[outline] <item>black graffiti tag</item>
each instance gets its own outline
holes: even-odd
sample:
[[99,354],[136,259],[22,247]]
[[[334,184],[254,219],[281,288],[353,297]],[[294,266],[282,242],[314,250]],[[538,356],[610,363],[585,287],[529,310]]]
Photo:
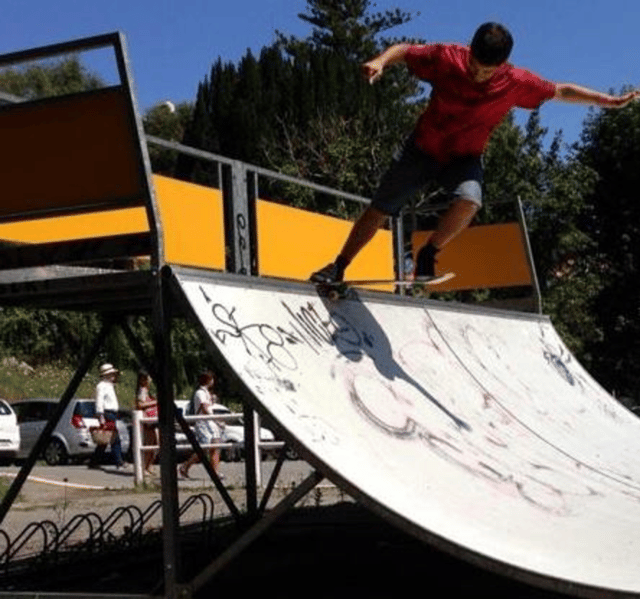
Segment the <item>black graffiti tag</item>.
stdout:
[[293,308],[285,302],[281,303],[288,316],[288,321],[282,325],[252,322],[247,324],[240,322],[235,307],[229,307],[213,301],[207,294],[204,288],[200,287],[201,293],[211,310],[215,323],[211,330],[212,335],[222,344],[227,344],[229,339],[239,340],[243,345],[247,354],[260,360],[272,369],[293,371],[298,369],[298,362],[290,349],[296,346],[305,345],[317,354],[325,347],[333,347],[347,357],[361,357],[363,350],[373,347],[375,341],[372,335],[355,327],[342,315],[333,312],[323,319],[312,303]]

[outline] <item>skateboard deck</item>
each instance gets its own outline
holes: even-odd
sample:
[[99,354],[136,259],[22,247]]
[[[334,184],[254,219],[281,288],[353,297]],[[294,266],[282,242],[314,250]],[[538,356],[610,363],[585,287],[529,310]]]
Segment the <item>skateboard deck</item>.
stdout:
[[370,286],[386,284],[404,287],[410,287],[414,291],[413,295],[420,295],[420,291],[426,287],[436,286],[450,280],[455,277],[455,273],[449,272],[441,275],[426,277],[416,277],[410,280],[408,279],[397,280],[393,279],[374,279],[348,280],[335,283],[313,283],[317,288],[331,299],[345,298],[352,287],[357,286]]

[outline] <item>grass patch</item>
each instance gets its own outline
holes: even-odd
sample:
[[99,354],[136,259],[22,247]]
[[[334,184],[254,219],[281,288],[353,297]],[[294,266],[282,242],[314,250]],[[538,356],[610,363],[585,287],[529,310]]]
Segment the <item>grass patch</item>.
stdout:
[[[13,481],[13,479],[2,476],[0,479],[0,501],[3,500],[11,485]],[[18,502],[22,501],[21,494],[19,493],[15,501]]]
[[[0,397],[9,401],[30,398],[60,398],[68,386],[75,372],[71,367],[53,364],[32,367],[24,362],[19,362],[14,359],[9,358],[0,361]],[[116,387],[120,407],[124,409],[133,409],[137,373],[125,371],[121,373],[120,381]],[[75,394],[79,398],[92,398],[95,394],[95,387],[99,379],[96,366],[84,378]]]

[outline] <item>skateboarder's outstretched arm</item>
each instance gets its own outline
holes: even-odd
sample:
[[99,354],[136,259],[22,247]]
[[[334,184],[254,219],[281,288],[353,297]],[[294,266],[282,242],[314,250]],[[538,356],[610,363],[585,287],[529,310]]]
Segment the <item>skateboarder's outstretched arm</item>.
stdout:
[[373,83],[380,78],[385,68],[388,66],[399,63],[404,61],[406,53],[410,46],[409,44],[402,43],[393,45],[376,57],[363,64],[361,68],[363,76],[371,83]]
[[640,90],[635,90],[627,93],[621,96],[614,96],[569,83],[560,83],[556,85],[556,93],[553,99],[565,102],[592,105],[607,108],[622,108],[634,100],[640,98]]

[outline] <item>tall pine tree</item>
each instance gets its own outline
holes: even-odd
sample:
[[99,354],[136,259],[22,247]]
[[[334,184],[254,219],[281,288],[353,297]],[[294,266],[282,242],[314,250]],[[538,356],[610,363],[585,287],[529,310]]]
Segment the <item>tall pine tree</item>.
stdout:
[[[413,122],[415,109],[410,101],[420,90],[403,69],[397,69],[376,86],[369,86],[360,75],[360,63],[381,50],[382,42],[377,36],[410,19],[410,15],[399,10],[369,14],[370,1],[307,1],[308,13],[299,16],[314,27],[307,39],[288,38],[280,33],[276,45],[264,49],[256,61],[248,52],[238,65],[215,63],[207,79],[200,84],[193,119],[185,134],[184,143],[355,193],[370,195],[395,146]],[[270,187],[268,192],[284,201],[325,211],[340,212],[341,206],[325,198],[316,198],[298,189]],[[178,173],[180,177],[208,179],[202,172],[206,168],[185,157],[180,163]]]

